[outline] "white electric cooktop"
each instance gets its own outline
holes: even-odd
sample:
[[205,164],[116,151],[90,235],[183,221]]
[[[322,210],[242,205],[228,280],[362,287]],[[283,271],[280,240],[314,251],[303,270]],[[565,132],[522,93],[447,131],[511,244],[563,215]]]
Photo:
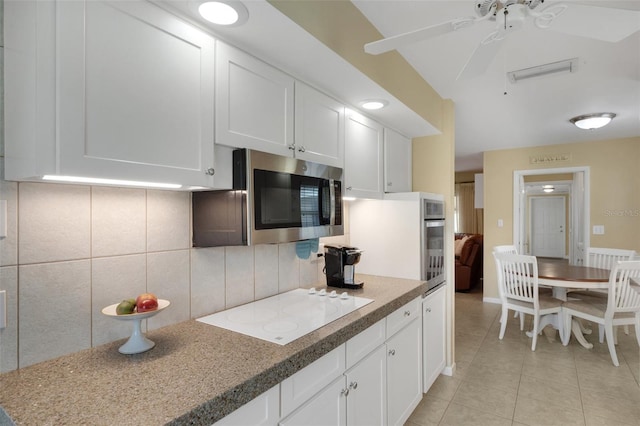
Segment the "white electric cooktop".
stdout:
[[282,345],[286,344],[372,302],[372,299],[352,296],[346,292],[305,289],[297,289],[291,291],[223,311],[197,319],[198,321]]

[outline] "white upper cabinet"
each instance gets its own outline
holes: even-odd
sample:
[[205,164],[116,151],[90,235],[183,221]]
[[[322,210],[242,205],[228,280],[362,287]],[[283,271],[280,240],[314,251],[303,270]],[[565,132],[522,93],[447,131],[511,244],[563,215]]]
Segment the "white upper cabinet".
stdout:
[[410,139],[389,128],[385,128],[384,133],[384,192],[408,192],[412,191],[412,147]]
[[383,198],[383,126],[375,121],[354,112],[348,112],[345,129],[345,191],[343,195],[364,198]]
[[174,183],[189,186],[214,187],[214,159],[213,128],[215,40],[150,2],[61,1],[57,2],[26,1],[5,3],[6,43],[6,175],[7,179],[36,179],[47,174]]
[[216,90],[215,103],[216,143],[234,147],[254,149],[280,155],[291,156],[291,152],[294,148],[293,134],[294,124],[294,79],[290,76],[246,53],[240,50],[218,41],[216,45]]
[[341,168],[344,168],[344,142],[345,108],[342,104],[330,97],[300,82],[296,82],[295,87],[295,157],[305,160]]

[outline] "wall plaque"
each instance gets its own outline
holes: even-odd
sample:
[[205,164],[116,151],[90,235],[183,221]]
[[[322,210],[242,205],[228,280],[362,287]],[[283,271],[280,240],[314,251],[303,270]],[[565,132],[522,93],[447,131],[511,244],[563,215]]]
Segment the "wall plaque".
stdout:
[[530,156],[530,164],[544,164],[564,162],[569,162],[571,159],[571,154],[566,153],[564,154],[545,154]]

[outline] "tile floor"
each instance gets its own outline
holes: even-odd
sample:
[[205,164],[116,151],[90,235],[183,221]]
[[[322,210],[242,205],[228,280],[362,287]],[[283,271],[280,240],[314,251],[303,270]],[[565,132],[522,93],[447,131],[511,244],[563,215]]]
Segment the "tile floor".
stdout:
[[[470,293],[456,293],[456,374],[452,377],[441,375],[404,426],[459,425],[487,426],[492,425],[563,425],[607,426],[622,425],[640,425],[640,353],[632,326],[629,335],[619,332],[617,350],[620,366],[613,366],[606,343],[598,343],[597,332],[585,338],[595,345],[591,350],[584,349],[573,338],[567,347],[561,345],[558,336],[553,342],[544,334],[539,337],[535,353],[530,350],[530,340],[519,328],[519,321],[510,316],[504,339],[498,340],[500,308],[497,304],[483,303],[481,290]],[[532,329],[530,315],[524,329]]]

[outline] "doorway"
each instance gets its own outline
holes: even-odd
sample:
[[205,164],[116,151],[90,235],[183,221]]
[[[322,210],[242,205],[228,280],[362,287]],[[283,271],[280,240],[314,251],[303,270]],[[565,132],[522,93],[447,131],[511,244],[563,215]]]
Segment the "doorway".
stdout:
[[531,254],[535,256],[559,258],[564,258],[566,254],[566,235],[565,231],[566,225],[566,199],[562,196],[535,196],[529,198],[529,233],[531,241]]
[[562,174],[570,174],[572,178],[567,202],[569,213],[564,230],[567,243],[564,250],[568,251],[569,264],[582,265],[584,261],[584,248],[589,246],[590,202],[590,167],[579,167],[553,168],[534,170],[514,170],[513,197],[513,243],[520,253],[530,253],[530,246],[527,238],[528,232],[528,220],[529,206],[525,181],[526,176],[535,176],[544,181],[544,175],[552,176]]

